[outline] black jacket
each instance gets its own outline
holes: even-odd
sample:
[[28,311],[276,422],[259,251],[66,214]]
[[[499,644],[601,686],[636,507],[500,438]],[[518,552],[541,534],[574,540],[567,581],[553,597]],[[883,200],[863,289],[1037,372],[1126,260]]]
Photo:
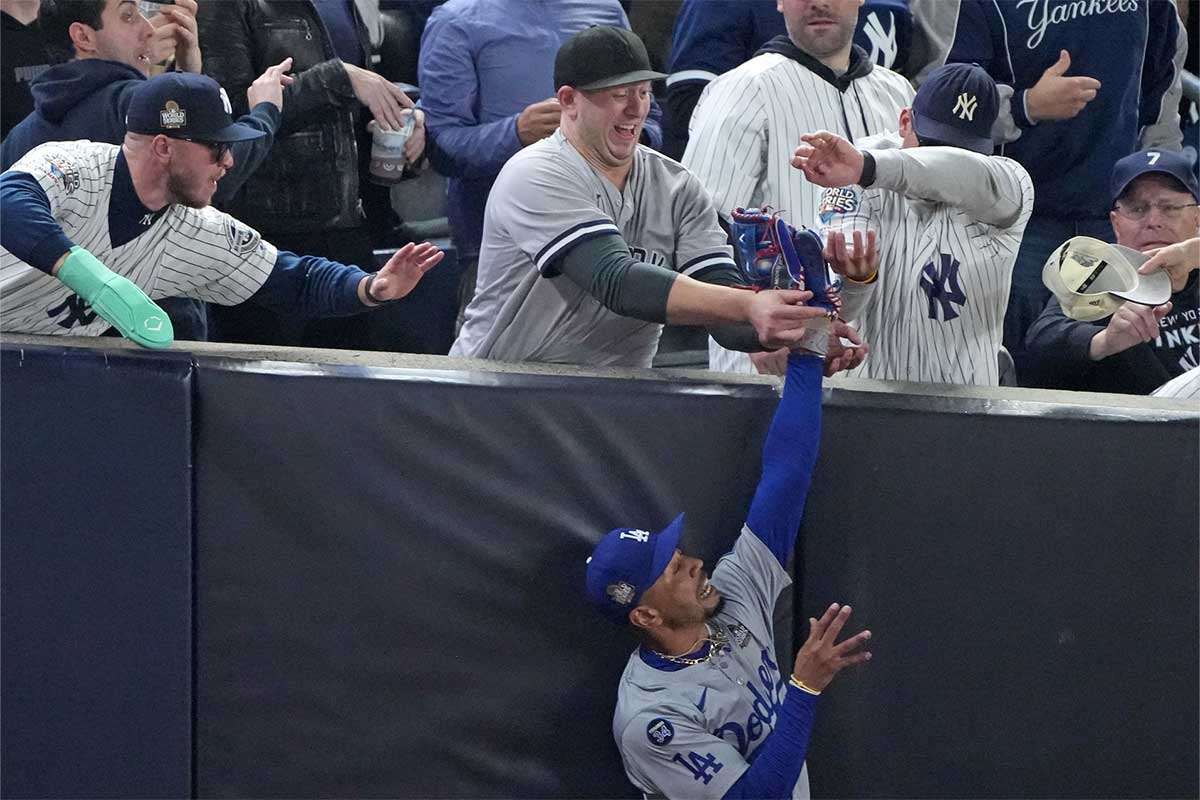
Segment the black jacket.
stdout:
[[[268,235],[280,232],[310,232],[323,229],[358,227],[363,219],[359,194],[359,154],[354,131],[359,104],[343,64],[335,57],[332,42],[311,0],[233,0],[199,3],[199,33],[204,46],[204,70],[225,87],[236,108],[245,110],[247,87],[270,66],[292,56],[295,83],[285,90],[282,119],[271,154],[242,190],[224,209]],[[366,32],[359,20],[359,29],[365,52],[371,52]]]

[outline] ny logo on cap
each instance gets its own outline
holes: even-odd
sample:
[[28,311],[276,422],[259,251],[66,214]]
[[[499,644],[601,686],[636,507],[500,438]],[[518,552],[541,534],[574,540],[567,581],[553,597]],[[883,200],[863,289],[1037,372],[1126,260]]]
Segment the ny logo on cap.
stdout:
[[621,539],[634,539],[642,543],[647,543],[650,535],[648,531],[642,530],[628,530],[622,532],[619,537]]
[[952,110],[960,119],[972,121],[977,105],[977,98],[973,95],[969,95],[965,92],[958,96],[956,104]]
[[606,593],[613,601],[620,605],[628,605],[632,602],[635,592],[635,587],[628,583],[624,582],[620,582],[606,586]]
[[160,111],[160,127],[170,129],[177,129],[185,126],[187,121],[186,112],[182,110],[176,101],[172,100],[168,100],[165,104],[164,108]]

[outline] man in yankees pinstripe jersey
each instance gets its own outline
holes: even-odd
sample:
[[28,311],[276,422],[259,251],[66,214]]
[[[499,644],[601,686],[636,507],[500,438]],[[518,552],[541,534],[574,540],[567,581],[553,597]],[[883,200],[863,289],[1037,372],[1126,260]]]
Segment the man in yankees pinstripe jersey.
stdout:
[[31,151],[0,177],[0,207],[5,221],[0,234],[0,331],[97,336],[111,325],[145,346],[166,347],[173,341],[170,320],[142,291],[154,297],[183,296],[229,305],[251,300],[294,313],[317,315],[352,314],[408,294],[424,272],[441,260],[441,252],[431,244],[405,245],[377,274],[317,257],[279,251],[237,220],[208,206],[219,180],[232,165],[231,142],[263,133],[232,121],[228,102],[216,82],[204,75],[170,72],[145,82],[129,105],[124,146],[82,141],[44,144]]
[[[789,34],[769,40],[756,57],[712,81],[705,90],[692,117],[690,139],[681,163],[697,175],[727,222],[732,208],[771,206],[780,210],[793,225],[815,225],[821,190],[788,165],[800,135],[818,130],[837,131],[850,140],[891,130],[900,111],[911,103],[913,88],[903,76],[872,63],[867,54],[852,42],[862,0],[777,0]],[[710,342],[710,369],[753,373],[750,357],[733,353]],[[755,364],[765,371],[782,375],[785,352],[755,355]]]
[[694,177],[677,163],[637,143],[650,105],[650,80],[663,75],[652,70],[644,47],[636,35],[622,28],[595,26],[568,38],[556,55],[554,79],[562,112],[560,130],[516,154],[502,169],[487,202],[476,290],[450,355],[504,360],[642,367],[651,366],[663,322],[724,326],[725,341],[744,349],[787,346],[818,335],[805,329],[804,322],[820,318],[822,309],[802,305],[810,296],[808,292],[776,291],[753,294],[719,284],[741,284],[730,248],[707,193]]
[[[899,118],[899,133],[866,138],[853,145],[830,132],[805,135],[792,163],[812,182],[826,187],[820,211],[830,248],[840,256],[830,261],[844,271],[842,315],[858,322],[873,346],[872,362],[849,374],[870,378],[994,386],[1000,381],[998,357],[1013,266],[1033,203],[1034,191],[1027,171],[1013,160],[993,155],[992,129],[1000,102],[994,81],[977,65],[953,64],[935,69]],[[879,235],[879,257],[875,257],[872,231]],[[851,253],[846,246],[847,234],[855,239]]]

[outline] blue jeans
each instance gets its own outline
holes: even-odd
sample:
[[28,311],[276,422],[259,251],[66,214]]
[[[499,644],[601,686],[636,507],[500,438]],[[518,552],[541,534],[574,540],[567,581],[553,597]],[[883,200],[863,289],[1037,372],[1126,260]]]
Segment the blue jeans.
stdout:
[[1036,211],[1026,227],[1014,268],[1008,305],[1005,317],[1003,344],[1013,357],[1018,383],[1022,386],[1030,386],[1033,373],[1031,360],[1025,350],[1024,341],[1027,330],[1041,313],[1050,295],[1042,281],[1042,270],[1046,260],[1052,251],[1065,241],[1075,236],[1088,236],[1106,241],[1113,241],[1113,232],[1108,218],[1075,220],[1037,216]]

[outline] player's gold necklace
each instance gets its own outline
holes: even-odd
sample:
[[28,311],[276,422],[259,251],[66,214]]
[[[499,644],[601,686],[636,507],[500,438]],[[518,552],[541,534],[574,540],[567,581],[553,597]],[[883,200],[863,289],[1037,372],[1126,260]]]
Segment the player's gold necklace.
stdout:
[[[707,662],[728,645],[728,636],[721,628],[714,632],[706,623],[706,636],[699,640],[698,645],[702,645],[706,641],[710,645],[706,654],[696,658],[672,655],[655,650],[651,650],[654,654],[666,660],[686,666],[691,666]],[[688,652],[694,652],[698,648],[693,648]]]

